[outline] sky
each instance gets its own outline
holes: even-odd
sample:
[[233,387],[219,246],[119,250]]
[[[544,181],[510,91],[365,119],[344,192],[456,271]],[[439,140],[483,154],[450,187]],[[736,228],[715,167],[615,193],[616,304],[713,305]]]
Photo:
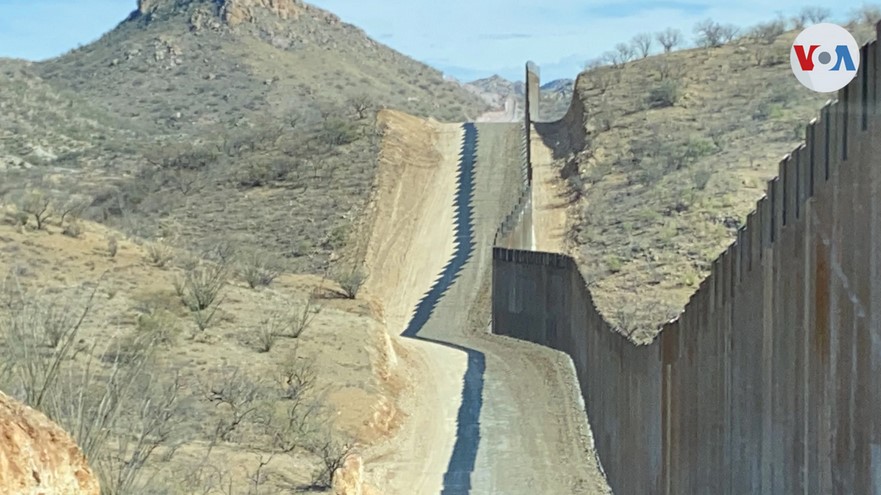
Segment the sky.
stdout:
[[[706,18],[745,27],[783,15],[787,17],[801,10],[804,0],[606,0],[369,0],[312,0],[312,4],[334,12],[345,21],[363,28],[367,34],[405,54],[440,69],[447,75],[466,81],[498,74],[511,80],[521,79],[525,60],[533,60],[540,66],[543,81],[575,77],[587,61],[640,33],[660,31],[668,27],[679,28],[690,41],[694,24]],[[81,44],[87,44],[115,26],[136,8],[136,0],[0,0],[0,56],[40,60],[57,56]],[[853,0],[818,0],[807,4],[828,8],[833,14],[833,20],[843,20],[864,1]]]

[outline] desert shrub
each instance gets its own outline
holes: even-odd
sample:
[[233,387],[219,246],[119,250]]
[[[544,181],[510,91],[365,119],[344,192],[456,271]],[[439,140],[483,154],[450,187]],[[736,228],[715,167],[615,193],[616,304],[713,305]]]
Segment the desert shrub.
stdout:
[[604,260],[606,268],[612,273],[616,273],[620,272],[623,267],[623,262],[618,256],[614,255],[607,255]]
[[265,252],[257,250],[251,250],[242,254],[238,264],[239,273],[252,289],[268,286],[280,275],[282,270],[281,263],[277,261],[277,257]]
[[704,190],[707,186],[713,174],[712,170],[708,168],[701,168],[692,172],[692,180],[695,188],[699,190]]
[[81,218],[83,214],[93,202],[93,199],[90,197],[74,195],[61,202],[57,208],[59,216],[59,221],[62,225],[67,221],[75,222]]
[[269,185],[275,182],[287,179],[290,173],[295,167],[291,160],[287,159],[275,159],[273,160],[258,160],[243,165],[236,169],[235,176],[236,183],[242,187],[261,187]]
[[358,118],[362,120],[366,118],[375,105],[373,98],[365,94],[361,94],[351,98],[349,98],[347,102],[350,107],[354,111]]
[[81,236],[84,231],[84,228],[82,223],[78,221],[71,221],[66,224],[63,228],[63,235],[70,237],[77,238]]
[[108,254],[110,258],[114,258],[118,251],[118,241],[116,236],[111,235],[107,239],[107,248]]
[[307,449],[318,456],[320,461],[319,466],[313,474],[312,479],[312,485],[316,488],[326,489],[332,486],[335,477],[352,451],[353,447],[350,443],[339,438],[328,429],[321,435],[320,439],[313,440]]
[[753,107],[752,118],[755,120],[761,121],[778,119],[783,116],[783,110],[781,105],[767,102],[759,102]]
[[346,244],[349,233],[349,227],[346,225],[340,225],[330,231],[322,242],[322,246],[326,248],[326,249],[335,250],[342,248]]
[[664,164],[662,160],[647,160],[629,176],[632,183],[634,183],[649,186],[654,184],[664,177],[667,172],[667,168]]
[[203,263],[185,272],[184,276],[177,280],[175,286],[176,292],[185,306],[192,311],[206,310],[214,304],[227,282],[227,267],[216,264]]
[[[101,482],[103,493],[143,493],[146,471],[144,467],[153,454],[172,437],[177,421],[180,381],[161,383],[147,372],[153,349],[148,341],[142,342],[127,359],[120,359],[114,350],[119,341],[115,339],[103,349],[95,343],[80,352],[80,327],[90,312],[96,289],[82,302],[65,301],[63,305],[38,293],[27,293],[16,283],[4,284],[2,300],[6,302],[0,310],[0,339],[4,344],[0,353],[0,387],[46,415],[70,433],[89,460]],[[46,332],[57,332],[58,345],[46,348]],[[45,308],[66,306],[67,311],[48,313]]]
[[357,140],[359,136],[359,129],[357,124],[342,118],[330,117],[323,122],[319,135],[322,142],[330,146],[336,146],[348,144]]
[[158,344],[173,345],[176,341],[179,331],[176,317],[167,310],[151,307],[149,311],[138,315],[136,325],[138,333],[145,336]]
[[693,163],[702,157],[713,154],[717,149],[715,145],[710,141],[700,138],[689,138],[685,144],[682,156],[687,165]]
[[192,269],[185,271],[183,276],[175,280],[175,290],[182,303],[188,308],[199,330],[204,330],[209,327],[221,303],[220,296],[227,283],[229,270],[227,265],[216,263],[202,263]]
[[269,352],[274,346],[276,339],[278,336],[271,327],[265,324],[259,324],[255,329],[254,335],[255,339],[255,349],[257,352],[264,353]]
[[28,213],[23,211],[18,210],[10,214],[11,219],[15,225],[19,226],[24,227],[26,226],[30,218]]
[[161,241],[151,242],[146,244],[147,258],[150,263],[159,268],[165,267],[170,261],[174,259],[174,251],[172,247]]
[[658,85],[651,89],[647,98],[647,103],[652,107],[656,108],[673,106],[679,101],[681,94],[680,84],[676,81],[667,79],[663,81]]
[[365,271],[359,267],[355,266],[348,269],[343,268],[336,271],[333,278],[339,285],[344,295],[350,299],[355,299],[361,288],[367,280],[367,275]]

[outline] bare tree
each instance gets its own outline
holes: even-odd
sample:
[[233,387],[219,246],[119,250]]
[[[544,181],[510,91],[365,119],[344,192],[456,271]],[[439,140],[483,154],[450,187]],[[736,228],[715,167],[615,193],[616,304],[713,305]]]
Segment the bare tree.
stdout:
[[632,40],[632,44],[638,52],[641,58],[646,58],[650,54],[653,42],[653,39],[651,35],[647,33],[640,33],[635,36]]
[[707,19],[697,23],[694,27],[694,31],[697,37],[695,43],[699,46],[707,48],[718,47],[723,44],[723,26],[715,22],[711,19]]
[[24,212],[31,216],[35,220],[37,229],[42,230],[46,222],[50,219],[54,212],[54,202],[51,196],[42,191],[36,190],[32,190],[24,193],[19,202],[18,206],[19,210]]
[[786,29],[785,22],[780,19],[777,20],[758,24],[750,30],[749,35],[764,44],[771,44],[775,42],[778,37],[784,33]]
[[683,38],[681,31],[674,28],[667,28],[667,29],[654,35],[663,48],[665,53],[671,52],[673,48],[674,48],[682,44]]
[[601,57],[603,63],[611,66],[614,68],[618,68],[626,61],[622,59],[620,55],[615,51],[608,51],[603,53]]
[[738,27],[731,24],[726,24],[721,26],[720,32],[721,40],[723,44],[728,43],[734,40],[738,37],[740,33],[740,29]]
[[217,407],[225,411],[216,423],[214,434],[220,440],[229,441],[232,434],[237,429],[247,420],[258,412],[262,391],[260,385],[246,376],[237,368],[224,370],[218,375],[206,394],[208,400]]
[[619,43],[615,45],[615,51],[621,64],[631,61],[634,57],[634,50],[632,46],[626,43]]
[[601,67],[607,63],[602,57],[598,57],[591,59],[587,60],[584,65],[584,69],[590,71]]
[[318,468],[313,475],[313,485],[322,488],[328,488],[332,486],[333,482],[339,471],[345,464],[346,460],[353,451],[354,447],[351,443],[340,439],[328,431],[321,440],[313,442],[309,450],[319,456],[321,462]]
[[358,116],[361,121],[366,117],[370,110],[375,106],[372,98],[366,94],[360,94],[360,95],[353,97],[348,100],[349,104]]
[[62,224],[67,220],[75,221],[79,219],[90,205],[92,204],[93,198],[87,196],[73,195],[64,202],[61,205],[58,209],[60,216],[59,222]]
[[821,7],[805,7],[800,11],[799,17],[804,20],[814,24],[823,22],[831,16],[831,12],[829,9]]
[[881,18],[881,8],[875,5],[868,4],[864,4],[854,10],[851,16],[851,22],[856,24],[873,25],[877,23]]

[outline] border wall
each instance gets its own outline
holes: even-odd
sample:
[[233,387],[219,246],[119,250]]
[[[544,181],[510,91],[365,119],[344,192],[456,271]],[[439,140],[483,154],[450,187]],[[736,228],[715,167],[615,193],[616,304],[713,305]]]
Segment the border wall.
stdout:
[[530,119],[532,115],[537,115],[538,99],[540,88],[540,77],[537,66],[529,61],[526,65],[525,77],[526,83],[526,106],[524,126],[524,136],[521,152],[522,159],[521,172],[522,182],[519,195],[514,208],[503,221],[494,238],[494,246],[523,249],[531,249],[533,245],[532,212],[532,189],[531,140],[532,132]]
[[567,351],[575,363],[599,457],[613,491],[619,495],[670,494],[791,494],[845,493],[881,495],[881,198],[881,102],[880,51],[873,41],[861,48],[861,65],[857,76],[806,128],[806,141],[781,161],[778,173],[728,250],[714,262],[711,271],[677,319],[667,324],[652,344],[639,347],[611,329],[596,308],[575,262],[568,256],[495,247],[493,254],[493,331]]

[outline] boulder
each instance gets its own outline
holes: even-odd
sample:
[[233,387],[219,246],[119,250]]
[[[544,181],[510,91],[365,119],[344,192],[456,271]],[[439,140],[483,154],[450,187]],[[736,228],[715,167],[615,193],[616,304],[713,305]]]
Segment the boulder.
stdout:
[[99,485],[82,452],[67,433],[43,414],[23,404],[0,392],[0,493],[7,495],[100,495]]

